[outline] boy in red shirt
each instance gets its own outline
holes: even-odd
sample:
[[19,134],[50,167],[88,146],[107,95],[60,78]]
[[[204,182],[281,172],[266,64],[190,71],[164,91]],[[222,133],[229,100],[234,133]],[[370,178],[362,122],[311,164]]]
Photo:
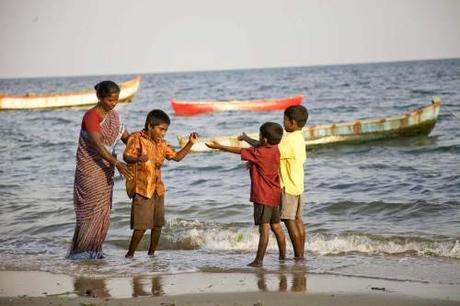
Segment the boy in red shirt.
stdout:
[[247,266],[261,267],[268,243],[269,239],[269,232],[270,226],[276,238],[279,250],[279,259],[285,259],[286,248],[285,237],[280,225],[280,211],[281,191],[279,174],[280,154],[278,146],[283,134],[283,129],[279,124],[271,122],[266,122],[260,128],[259,145],[256,147],[245,149],[234,147],[224,146],[214,141],[206,144],[210,148],[224,151],[241,155],[241,159],[247,161],[251,179],[251,191],[250,200],[254,205],[254,217],[255,225],[259,225],[259,241],[256,259]]

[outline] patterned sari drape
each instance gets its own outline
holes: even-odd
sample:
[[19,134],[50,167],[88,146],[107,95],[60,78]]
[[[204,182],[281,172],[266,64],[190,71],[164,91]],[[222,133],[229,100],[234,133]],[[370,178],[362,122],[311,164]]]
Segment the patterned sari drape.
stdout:
[[[102,244],[106,237],[110,223],[110,214],[112,202],[114,167],[108,162],[101,158],[99,154],[93,146],[86,132],[81,129],[76,157],[76,166],[74,188],[74,207],[76,215],[76,225],[71,248],[68,257],[72,259],[95,259],[103,257],[102,250]],[[116,112],[113,110],[106,114],[104,120],[100,123],[102,140],[103,144],[111,151],[123,132],[122,126]]]

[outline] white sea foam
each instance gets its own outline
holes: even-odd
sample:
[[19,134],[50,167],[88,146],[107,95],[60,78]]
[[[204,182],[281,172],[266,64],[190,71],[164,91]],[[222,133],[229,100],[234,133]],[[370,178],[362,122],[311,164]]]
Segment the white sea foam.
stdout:
[[419,256],[430,256],[456,258],[460,260],[460,251],[458,240],[454,243],[447,241],[431,241],[427,240],[396,237],[383,238],[381,237],[373,238],[375,236],[354,234],[355,235],[339,236],[313,235],[307,245],[307,249],[315,253],[322,255],[331,255],[355,252],[365,253],[370,255],[379,254],[399,254],[410,253]]
[[[208,250],[245,251],[252,251],[257,249],[259,237],[258,230],[257,228],[247,229],[219,229],[219,228],[207,230],[201,229],[193,229],[187,232],[188,237],[198,246],[203,249]],[[268,249],[277,249],[275,237],[271,235],[270,239]]]
[[[415,238],[397,237],[391,236],[389,237],[355,233],[339,235],[314,234],[307,236],[306,250],[315,254],[322,255],[342,255],[355,252],[373,255],[385,254],[389,255],[408,254],[415,256],[425,256],[444,257],[460,259],[460,244],[458,240],[454,242],[450,241],[437,241]],[[189,241],[198,248],[208,250],[243,251],[254,251],[257,247],[259,238],[258,229],[254,227],[250,229],[213,229],[193,228],[183,233],[179,239]],[[277,250],[276,238],[271,233],[268,250]],[[285,239],[290,239],[287,235]]]

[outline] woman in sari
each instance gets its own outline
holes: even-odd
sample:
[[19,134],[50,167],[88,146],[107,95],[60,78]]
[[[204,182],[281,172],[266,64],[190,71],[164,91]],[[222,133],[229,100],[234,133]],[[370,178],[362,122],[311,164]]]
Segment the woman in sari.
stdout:
[[118,170],[122,176],[130,179],[132,176],[125,163],[118,160],[114,152],[114,147],[120,139],[126,143],[129,134],[120,121],[119,117],[114,108],[118,102],[120,90],[117,84],[111,81],[102,81],[95,86],[98,99],[97,105],[87,111],[83,117],[76,157],[76,167],[74,187],[74,207],[76,215],[76,225],[72,244],[68,258],[73,259],[98,259],[103,258],[102,245],[106,237],[110,222],[110,215],[112,200],[114,168]]

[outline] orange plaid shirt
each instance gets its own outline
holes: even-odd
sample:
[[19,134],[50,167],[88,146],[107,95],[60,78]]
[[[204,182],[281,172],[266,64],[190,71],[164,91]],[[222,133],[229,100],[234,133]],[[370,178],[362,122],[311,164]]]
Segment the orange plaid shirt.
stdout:
[[126,180],[126,189],[129,197],[133,198],[136,193],[147,198],[151,198],[155,193],[159,196],[165,195],[165,187],[161,177],[161,167],[165,158],[169,160],[177,154],[172,147],[163,140],[159,142],[156,142],[147,135],[143,130],[130,135],[124,153],[127,157],[136,158],[144,154],[148,156],[148,161],[128,164],[129,167],[133,174],[133,179],[129,180]]

